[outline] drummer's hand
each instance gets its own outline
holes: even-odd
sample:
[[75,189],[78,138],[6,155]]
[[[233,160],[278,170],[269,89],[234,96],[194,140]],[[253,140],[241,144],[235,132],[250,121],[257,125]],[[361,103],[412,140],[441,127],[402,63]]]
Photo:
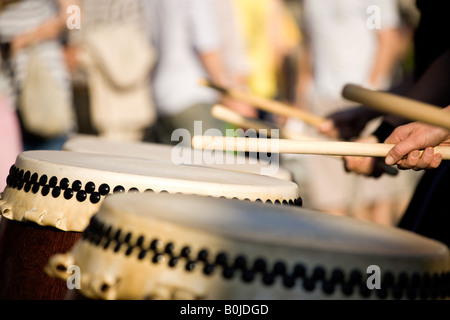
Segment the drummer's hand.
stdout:
[[257,109],[246,103],[239,101],[227,96],[223,95],[221,98],[221,103],[225,106],[247,118],[258,118],[258,114]]
[[320,125],[318,127],[319,132],[331,138],[337,139],[350,140],[359,136],[362,131],[370,119],[367,109],[362,107],[355,107],[333,113],[327,117],[327,120]]
[[340,139],[340,134],[338,129],[335,125],[334,121],[330,119],[327,119],[321,123],[317,126],[317,130],[322,134],[330,138],[335,139]]
[[[445,129],[417,122],[413,122],[396,128],[390,136],[385,141],[385,143],[395,144],[386,157],[385,163],[389,165],[396,164],[399,169],[411,169],[415,170],[432,169],[437,168],[442,160],[442,154],[435,154],[433,147],[441,144],[446,145],[450,144],[450,131]],[[422,155],[419,150],[423,150]]]
[[344,156],[344,162],[345,170],[348,172],[352,172],[361,175],[370,176],[373,170],[375,158],[371,157],[348,156]]
[[[384,168],[383,159],[379,158],[370,157],[352,156],[344,156],[344,166],[346,171],[355,173],[361,175],[378,178],[384,173]],[[378,143],[378,139],[374,136],[368,136],[370,137],[362,138],[358,139],[357,142],[370,143]]]

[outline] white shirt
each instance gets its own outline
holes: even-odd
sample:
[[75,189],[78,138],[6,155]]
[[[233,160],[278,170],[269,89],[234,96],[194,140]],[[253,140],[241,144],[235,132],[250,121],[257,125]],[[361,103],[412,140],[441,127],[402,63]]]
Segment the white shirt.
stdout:
[[167,116],[174,115],[193,105],[202,103],[207,104],[213,104],[217,101],[218,95],[210,89],[199,85],[199,80],[208,76],[198,56],[198,52],[210,52],[220,50],[219,30],[216,23],[214,2],[210,0],[144,0],[145,13],[148,26],[148,31],[157,55],[157,60],[152,77],[152,88],[156,106],[160,115]]
[[314,78],[314,92],[329,99],[340,99],[342,87],[347,83],[363,84],[367,83],[374,62],[377,49],[377,30],[369,27],[374,11],[367,11],[369,7],[374,5],[379,8],[381,29],[396,27],[399,22],[397,6],[397,1],[391,0],[305,0],[304,9],[305,35],[310,38],[313,58]]

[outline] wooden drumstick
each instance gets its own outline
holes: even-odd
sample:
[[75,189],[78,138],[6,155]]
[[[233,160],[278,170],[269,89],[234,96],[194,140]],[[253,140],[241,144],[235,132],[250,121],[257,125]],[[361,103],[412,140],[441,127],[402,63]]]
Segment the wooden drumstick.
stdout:
[[222,105],[218,104],[213,106],[211,113],[215,118],[229,123],[233,124],[242,128],[246,128],[258,130],[267,130],[267,136],[271,138],[271,130],[279,130],[279,137],[282,138],[297,140],[318,140],[318,139],[288,130],[260,120],[248,118]]
[[[270,129],[278,129],[280,138],[296,140],[304,140],[315,141],[320,140],[315,138],[297,133],[283,128],[278,128],[272,125],[265,122],[253,119],[249,119],[226,107],[221,105],[214,105],[211,112],[213,116],[220,120],[227,122],[246,128],[252,128],[257,130],[262,129],[266,129],[267,135],[269,137],[271,137],[271,133]],[[384,167],[384,172],[390,175],[394,176],[398,174],[398,170],[395,168],[384,164],[380,164]],[[330,157],[341,161],[343,157],[339,155],[329,156]]]
[[[304,141],[285,139],[246,138],[242,137],[203,136],[202,136],[194,136],[192,139],[192,147],[196,149],[228,151],[247,152],[264,152],[281,153],[304,154],[341,156],[385,157],[395,144],[375,143],[342,142],[340,141]],[[435,153],[440,153],[443,160],[450,160],[450,146],[434,146]]]
[[414,121],[418,121],[432,125],[438,126],[450,130],[450,113],[442,110],[442,108],[429,104],[415,100],[403,97],[390,93],[372,90],[364,88],[362,86],[351,84],[344,85],[342,92],[342,96],[346,99],[360,103],[366,106],[382,112],[389,113]]
[[201,78],[200,84],[207,86],[233,98],[252,105],[257,108],[271,113],[290,118],[297,118],[312,126],[317,126],[326,120],[325,119],[306,111],[298,109],[294,106],[288,104],[273,100],[263,98],[250,93],[220,86]]
[[211,110],[211,115],[215,118],[232,124],[238,126],[242,128],[258,130],[267,130],[267,136],[271,137],[271,130],[278,128],[268,123],[259,120],[248,118],[220,104],[215,104]]

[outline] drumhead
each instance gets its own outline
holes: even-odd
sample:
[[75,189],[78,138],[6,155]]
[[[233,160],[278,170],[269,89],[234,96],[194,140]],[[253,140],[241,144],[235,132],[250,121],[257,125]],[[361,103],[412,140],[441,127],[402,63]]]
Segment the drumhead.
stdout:
[[[172,298],[205,299],[341,299],[355,298],[431,297],[436,289],[449,285],[449,250],[444,244],[407,231],[346,217],[340,217],[301,208],[185,195],[153,194],[126,194],[109,197],[84,232],[83,237],[68,254],[53,257],[48,267],[51,274],[67,278],[60,265],[79,265],[82,276],[81,292],[89,298],[115,299]],[[368,272],[374,266],[380,273],[381,288],[370,290],[367,284]],[[99,290],[99,284],[105,285],[109,290]],[[427,278],[435,279],[427,284]]]
[[294,204],[301,204],[298,186],[293,182],[259,175],[221,170],[214,168],[184,165],[176,165],[170,162],[148,159],[64,151],[28,151],[20,154],[11,168],[0,206],[3,217],[20,221],[31,221],[41,225],[52,226],[63,230],[82,231],[86,226],[90,217],[98,208],[107,195],[117,192],[161,192],[191,194],[215,197],[235,198],[241,200]]
[[[174,150],[174,146],[163,144],[144,142],[122,142],[89,135],[74,135],[64,144],[63,149],[69,151],[115,155],[157,160],[169,161],[173,161],[173,151],[179,158],[184,157],[183,152],[190,154],[186,162],[195,163],[196,159],[202,159],[202,150],[187,148]],[[201,165],[226,170],[265,175],[289,181],[293,180],[292,173],[277,164],[276,170],[269,170],[271,165],[258,160],[242,156],[228,154],[229,160],[220,157],[221,162],[207,164],[203,159]]]

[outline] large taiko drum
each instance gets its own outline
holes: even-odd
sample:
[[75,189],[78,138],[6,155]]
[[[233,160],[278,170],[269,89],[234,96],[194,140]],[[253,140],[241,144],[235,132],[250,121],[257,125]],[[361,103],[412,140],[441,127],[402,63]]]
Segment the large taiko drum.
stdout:
[[3,217],[0,224],[0,299],[63,299],[66,289],[65,282],[51,280],[42,270],[50,255],[70,249],[88,224],[91,217],[98,209],[106,197],[114,193],[139,193],[150,192],[195,194],[201,196],[232,198],[243,200],[302,205],[298,187],[295,183],[275,178],[203,167],[178,165],[168,162],[154,160],[63,151],[28,151],[20,154],[11,168],[6,187],[0,201],[0,211]]
[[209,161],[204,154],[206,151],[184,147],[163,144],[144,142],[122,142],[89,135],[78,134],[69,138],[63,147],[64,150],[69,151],[92,153],[115,155],[167,161],[178,163],[193,164],[240,172],[259,174],[279,178],[284,180],[293,181],[292,173],[280,165],[279,159],[265,159],[265,160],[247,157],[238,154],[234,155],[222,153],[215,158]]
[[[98,213],[93,216],[82,237],[70,251],[52,257],[46,267],[48,274],[79,285],[79,289],[69,291],[67,299],[217,299],[221,300],[248,299],[431,299],[449,298],[450,293],[449,249],[443,244],[410,232],[348,217],[341,217],[295,207],[184,195],[156,194],[120,194],[107,198]],[[69,270],[69,266],[78,266],[78,275]]]

